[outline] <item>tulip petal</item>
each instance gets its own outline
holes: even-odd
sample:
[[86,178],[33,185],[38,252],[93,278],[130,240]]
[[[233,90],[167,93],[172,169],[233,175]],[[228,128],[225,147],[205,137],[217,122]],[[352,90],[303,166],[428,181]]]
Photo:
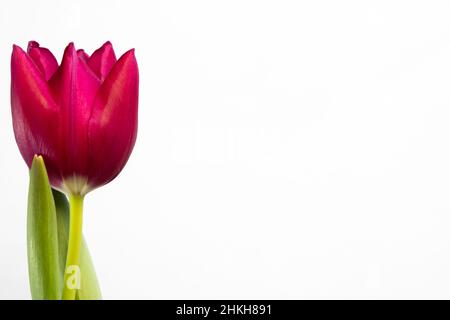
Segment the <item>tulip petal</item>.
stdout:
[[116,177],[120,172],[126,163],[131,153],[136,139],[137,131],[138,99],[138,86],[139,78],[137,62],[134,53],[134,48],[124,54],[116,63],[100,88],[94,103],[88,129],[90,154],[89,167],[90,172],[88,184],[92,189],[107,183]]
[[64,141],[65,152],[61,152],[62,159],[60,168],[63,176],[70,175],[68,174],[85,176],[87,168],[87,121],[90,116],[92,104],[100,84],[99,80],[83,60],[79,57],[72,42],[65,49],[61,65],[49,82],[55,100],[60,107],[62,134]]
[[29,55],[44,76],[46,81],[48,81],[57,69],[58,65],[57,61],[53,54],[46,48],[40,47],[39,43],[35,41],[29,41],[27,51]]
[[82,49],[78,49],[77,52],[78,57],[85,62],[88,63],[89,57],[89,55]]
[[97,75],[102,82],[109,73],[116,62],[117,61],[114,50],[111,43],[109,41],[104,44],[92,54],[90,58],[88,63],[91,68]]
[[37,154],[44,156],[50,169],[48,171],[50,179],[55,186],[58,186],[61,182],[54,166],[58,162],[57,155],[57,151],[59,147],[59,121],[58,108],[53,99],[50,89],[41,72],[31,58],[19,47],[14,44],[11,60],[11,107],[12,113],[14,134],[22,156],[29,167],[31,166],[34,155]]

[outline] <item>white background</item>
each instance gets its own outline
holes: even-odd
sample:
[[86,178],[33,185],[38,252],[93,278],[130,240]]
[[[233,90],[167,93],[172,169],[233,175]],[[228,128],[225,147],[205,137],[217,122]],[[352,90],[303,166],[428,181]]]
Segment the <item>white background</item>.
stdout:
[[84,231],[94,260],[105,298],[189,299],[206,298],[450,298],[450,1],[153,1],[17,1],[1,2],[0,20],[0,298],[29,299],[26,251],[26,208],[28,172],[15,143],[12,130],[9,97],[11,44],[25,47],[30,38],[53,50],[59,61],[66,44],[71,41],[90,52],[111,39],[118,55],[135,46],[140,70],[140,129],[134,153],[119,178],[86,196]]

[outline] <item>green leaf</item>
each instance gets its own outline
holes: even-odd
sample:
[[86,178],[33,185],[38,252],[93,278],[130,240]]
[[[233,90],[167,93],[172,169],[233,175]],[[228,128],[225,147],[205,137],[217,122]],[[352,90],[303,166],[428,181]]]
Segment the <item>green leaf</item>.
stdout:
[[60,270],[60,264],[58,249],[57,224],[56,211],[51,189],[43,159],[41,156],[35,156],[33,160],[30,172],[30,179],[28,199],[27,228],[27,243],[29,276],[32,299],[36,300],[49,299],[60,299],[61,295],[62,281]]
[[[33,300],[54,299],[61,299],[65,265],[68,244],[70,215],[67,197],[62,193],[51,188],[42,156],[35,156],[31,168],[28,201],[27,228],[28,265],[31,294]],[[88,300],[101,299],[101,294],[92,260],[85,241],[83,237],[80,254],[81,286],[77,293],[77,299]]]
[[[97,300],[102,298],[101,293],[95,271],[91,257],[84,238],[83,238],[81,246],[80,257],[81,283],[80,288],[77,292],[77,299],[82,300]],[[55,201],[56,209],[59,250],[59,260],[61,279],[62,282],[66,260],[69,235],[70,214],[68,201],[66,196],[62,193],[53,189],[53,196]]]

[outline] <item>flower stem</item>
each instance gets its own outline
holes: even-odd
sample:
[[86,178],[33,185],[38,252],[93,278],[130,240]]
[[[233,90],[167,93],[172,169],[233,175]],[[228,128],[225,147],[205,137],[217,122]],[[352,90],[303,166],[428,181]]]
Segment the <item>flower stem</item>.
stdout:
[[81,283],[80,256],[80,251],[82,236],[82,227],[83,205],[84,196],[73,194],[69,194],[70,216],[69,238],[67,255],[63,286],[62,299],[65,300],[75,300],[77,289],[79,289]]

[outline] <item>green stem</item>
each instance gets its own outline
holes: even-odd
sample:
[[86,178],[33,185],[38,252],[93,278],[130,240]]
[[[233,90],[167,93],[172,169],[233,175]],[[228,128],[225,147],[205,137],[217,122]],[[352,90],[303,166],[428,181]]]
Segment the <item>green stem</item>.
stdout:
[[70,213],[70,217],[69,238],[67,255],[63,287],[62,300],[75,300],[77,289],[79,289],[81,281],[80,262],[80,250],[82,238],[82,227],[83,205],[84,196],[73,194],[69,195]]

